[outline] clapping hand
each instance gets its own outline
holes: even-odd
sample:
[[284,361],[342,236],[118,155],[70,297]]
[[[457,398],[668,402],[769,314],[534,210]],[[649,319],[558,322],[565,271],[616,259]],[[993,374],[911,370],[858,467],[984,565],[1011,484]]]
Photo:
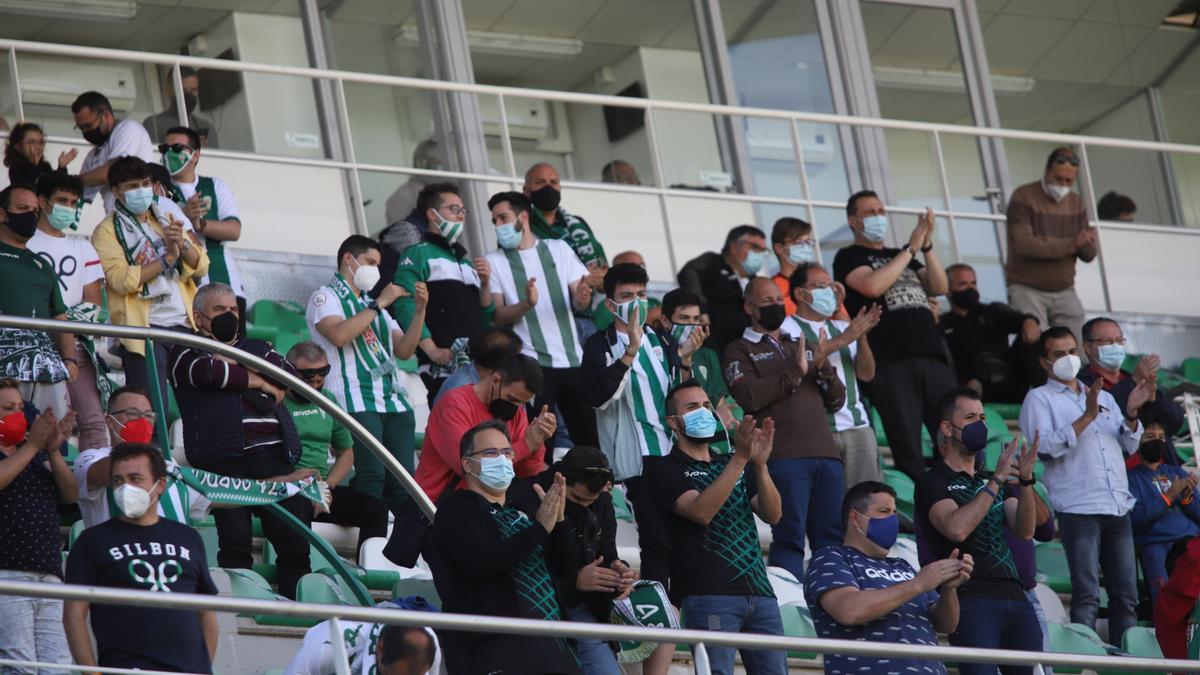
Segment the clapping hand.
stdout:
[[796,360],[802,378],[807,374],[808,368],[808,361],[806,341],[805,337],[802,333],[799,337],[797,347]]
[[[1099,396],[1102,386],[1102,378],[1097,377],[1088,390],[1086,397],[1085,413],[1090,419],[1094,419],[1098,418],[1099,412]],[[1132,400],[1133,395],[1132,391],[1130,396]]]
[[[1152,376],[1137,381],[1137,385],[1129,394],[1126,406],[1126,415],[1130,418],[1136,418],[1138,415],[1143,405],[1154,399],[1156,394],[1156,378]],[[1098,377],[1096,381],[1099,382],[1101,378]]]
[[538,292],[536,282],[536,277],[529,277],[526,283],[526,302],[530,310],[537,305],[538,299]]
[[61,153],[60,152],[57,162],[57,168],[62,169],[66,168],[75,158],[78,152],[76,148],[71,148]]
[[849,335],[851,340],[857,340],[877,326],[882,316],[882,307],[879,303],[874,303],[868,307],[861,308],[844,333]]
[[1033,473],[1037,455],[1037,451],[1040,443],[1040,431],[1036,431],[1035,436],[1031,444],[1022,443],[1021,453],[1018,459],[1018,475],[1021,481],[1030,481],[1033,477]]
[[572,301],[574,308],[578,310],[586,308],[590,303],[594,290],[590,284],[588,275],[585,275],[576,282],[571,290],[572,294]]
[[823,327],[819,329],[818,340],[818,345],[813,351],[813,365],[819,369],[824,366],[829,352],[829,342],[827,330]]
[[948,590],[958,588],[968,581],[973,571],[973,557],[969,554],[961,554],[957,548],[952,551],[949,560],[957,559],[960,563],[959,571],[956,577],[951,578],[943,583],[940,588],[943,590]]
[[1011,474],[1013,460],[1019,448],[1021,438],[1017,437],[1010,441],[1004,448],[993,472],[993,476],[1002,488]]
[[547,532],[551,532],[557,524],[564,519],[566,502],[565,491],[565,479],[561,473],[555,473],[554,482],[549,490],[543,490],[540,485],[534,484],[535,492],[541,500],[541,504],[535,516],[537,521]]
[[640,315],[640,305],[636,302],[632,307],[628,321],[626,322],[629,344],[625,352],[628,357],[636,359],[642,340],[644,334],[643,319]]
[[525,440],[528,447],[533,450],[540,446],[555,434],[557,421],[555,414],[549,409],[548,405],[543,405],[539,414],[530,421],[527,427]]
[[700,349],[710,333],[706,326],[697,326],[688,338],[678,348],[680,359],[686,361],[691,357]]

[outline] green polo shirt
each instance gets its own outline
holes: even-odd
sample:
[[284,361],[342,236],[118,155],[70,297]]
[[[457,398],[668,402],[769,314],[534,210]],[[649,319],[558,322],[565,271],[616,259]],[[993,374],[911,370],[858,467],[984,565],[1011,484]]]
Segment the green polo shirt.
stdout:
[[49,319],[66,313],[66,307],[63,301],[56,273],[48,260],[27,249],[20,249],[0,242],[0,314]]
[[[284,397],[284,405],[292,415],[297,431],[302,443],[302,455],[294,468],[301,469],[316,469],[323,480],[327,475],[330,450],[351,448],[353,442],[351,434],[342,424],[314,403],[306,401],[297,401],[290,393]],[[336,402],[328,391],[322,389],[322,394],[331,401]]]

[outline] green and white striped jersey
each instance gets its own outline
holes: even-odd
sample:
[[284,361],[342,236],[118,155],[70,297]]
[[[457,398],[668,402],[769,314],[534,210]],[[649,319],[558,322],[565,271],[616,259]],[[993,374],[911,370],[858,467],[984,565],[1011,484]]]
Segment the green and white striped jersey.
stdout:
[[[846,388],[845,404],[835,413],[829,414],[831,429],[836,432],[869,426],[870,420],[862,400],[861,392],[855,373],[855,360],[857,356],[857,341],[841,349],[837,355],[829,358]],[[848,327],[849,323],[844,321],[829,319],[823,322],[810,321],[796,314],[789,317],[780,329],[796,339],[802,334],[809,345],[815,345],[819,338],[819,332],[821,328],[825,329],[830,339],[837,337]]]
[[[113,491],[111,487],[88,489],[87,475],[89,468],[95,463],[110,456],[112,448],[96,448],[83,451],[76,460],[73,469],[78,485],[78,502],[85,528],[102,523],[121,514],[113,499]],[[158,502],[157,509],[160,516],[187,525],[205,518],[211,506],[210,502],[205,496],[181,482],[168,478],[167,490]],[[174,462],[167,462],[169,474],[174,466]]]
[[523,353],[537,360],[542,367],[575,368],[580,366],[582,358],[582,345],[576,328],[571,300],[570,284],[587,275],[588,271],[568,244],[561,240],[542,240],[527,250],[502,250],[489,253],[486,257],[492,271],[489,283],[490,293],[503,295],[505,305],[518,304],[526,299],[527,280],[535,277],[538,296],[537,304],[512,327],[523,340]]
[[310,298],[306,314],[307,322],[311,337],[324,351],[332,367],[326,381],[326,389],[330,391],[342,408],[349,412],[402,413],[412,409],[399,376],[392,349],[392,334],[402,329],[389,312],[380,313],[363,332],[342,347],[335,346],[320,333],[315,324],[330,316],[343,320],[351,318],[367,307],[361,296],[356,296],[340,274],[335,274],[331,281],[317,290]]
[[[644,327],[644,335],[637,357],[612,398],[597,410],[598,423],[602,424],[607,410],[624,399],[632,408],[633,416],[637,423],[636,433],[630,436],[630,440],[636,437],[636,444],[643,456],[664,456],[670,453],[672,445],[665,421],[665,400],[673,382],[672,371],[664,342],[648,327]],[[616,332],[617,340],[609,349],[610,362],[619,359],[625,352],[629,343],[628,334]]]

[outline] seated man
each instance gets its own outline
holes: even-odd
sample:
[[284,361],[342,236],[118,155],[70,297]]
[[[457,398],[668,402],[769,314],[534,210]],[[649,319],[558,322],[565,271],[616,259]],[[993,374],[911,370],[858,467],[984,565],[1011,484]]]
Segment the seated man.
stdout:
[[[351,673],[373,673],[377,675],[438,675],[441,671],[441,653],[436,634],[428,628],[372,623],[342,621],[340,625],[343,631],[347,658]],[[330,632],[330,621],[326,620],[309,629],[305,634],[303,644],[283,671],[283,675],[327,675],[338,672]],[[396,605],[386,602],[378,606],[384,608]]]
[[509,328],[492,326],[468,343],[468,352],[472,361],[462,365],[444,381],[433,401],[434,406],[449,391],[468,384],[474,384],[490,376],[495,367],[504,357],[521,353],[523,344],[520,337]]
[[1139,464],[1128,471],[1129,489],[1136,501],[1130,515],[1136,548],[1153,605],[1157,600],[1160,588],[1167,580],[1165,561],[1168,552],[1176,542],[1200,536],[1200,504],[1195,500],[1194,491],[1198,481],[1197,476],[1180,467],[1168,464],[1164,461],[1168,446],[1162,423],[1143,415],[1144,428],[1137,454]]
[[686,263],[677,276],[679,286],[695,294],[700,300],[711,318],[712,330],[709,345],[719,353],[723,353],[725,346],[740,337],[750,323],[743,309],[745,290],[748,282],[762,270],[768,255],[765,235],[759,228],[749,225],[740,225],[731,229],[727,235],[721,252],[707,252]]
[[[981,304],[975,271],[968,265],[959,263],[946,268],[949,288],[950,311],[940,317],[939,327],[952,355],[959,386],[967,386],[979,392],[985,401],[1018,403],[1022,400],[1029,386],[1031,359],[1027,356],[1035,352],[1034,346],[1040,336],[1037,319],[999,302]],[[1019,336],[1010,347],[1009,338],[1013,335]]]
[[[161,452],[151,445],[119,444],[111,455],[111,486],[120,510],[120,516],[84,531],[72,547],[66,562],[66,583],[147,591],[217,595],[218,591],[210,575],[203,541],[197,532],[186,525],[160,517],[156,503],[164,495],[167,471]],[[63,612],[63,623],[74,660],[78,665],[201,673],[211,673],[219,635],[216,612],[95,604],[82,600],[67,600]],[[94,652],[88,630],[89,616],[97,647]]]
[[[783,635],[782,620],[762,556],[754,515],[773,525],[779,521],[782,511],[780,496],[766,467],[774,443],[774,422],[768,418],[760,429],[754,429],[755,419],[747,414],[737,429],[734,453],[722,455],[712,453],[708,441],[717,425],[710,400],[696,381],[688,379],[671,390],[666,399],[667,424],[676,437],[676,445],[662,462],[648,466],[647,482],[655,487],[671,546],[670,573],[672,602],[681,605],[685,628]],[[747,675],[786,675],[786,654],[776,651],[741,651]],[[713,673],[727,675],[734,673],[735,648],[713,646],[707,649]]]
[[[232,477],[262,479],[289,474],[301,456],[302,446],[290,413],[283,406],[284,388],[252,370],[196,348],[174,345],[170,352],[170,377],[182,418],[189,461],[195,468]],[[255,355],[294,373],[294,369],[268,343],[240,336],[237,300],[232,287],[215,282],[201,288],[196,294],[193,309],[200,334]],[[262,507],[254,507],[262,522],[263,531],[278,553],[278,584],[280,594],[293,599],[299,578],[310,571],[308,543],[284,522]],[[251,507],[216,510],[215,514],[219,544],[218,560],[220,567],[249,569],[253,563]],[[298,518],[311,518],[312,504],[299,494],[278,503]]]
[[[459,470],[464,477],[464,489],[454,491],[441,501],[431,529],[432,549],[429,560],[444,612],[559,621],[564,618],[547,563],[544,546],[557,524],[565,518],[565,480],[558,474],[532,514],[508,502],[506,494],[514,476],[513,459],[515,454],[504,422],[489,419],[461,434]],[[565,638],[468,632],[455,632],[445,635],[448,651],[457,654],[467,675],[490,673],[533,675],[554,673],[576,675],[580,672],[573,651]]]
[[462,478],[461,461],[457,461],[458,441],[464,432],[488,420],[498,419],[505,427],[509,437],[518,440],[513,444],[515,472],[519,477],[537,475],[544,468],[545,442],[554,434],[556,419],[546,406],[532,422],[528,421],[525,405],[536,396],[542,385],[541,367],[530,357],[518,354],[503,358],[487,378],[473,385],[460,387],[445,394],[430,413],[420,460],[414,478],[431,500],[436,502],[447,488],[452,490]]
[[[804,580],[806,597],[818,635],[823,638],[938,646],[936,632],[953,633],[959,621],[958,587],[970,579],[974,561],[970,555],[956,555],[924,565],[918,574],[906,560],[887,556],[897,538],[898,526],[894,489],[880,482],[868,481],[851,487],[840,506],[846,534],[842,544],[822,548],[813,554]],[[823,659],[826,674],[850,672],[883,673],[911,672],[944,674],[947,670],[941,662],[858,657],[827,653]]]

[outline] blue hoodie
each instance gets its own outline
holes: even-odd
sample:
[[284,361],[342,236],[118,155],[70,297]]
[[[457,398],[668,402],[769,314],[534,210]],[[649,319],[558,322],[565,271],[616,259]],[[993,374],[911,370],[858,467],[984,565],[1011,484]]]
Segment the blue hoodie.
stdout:
[[1178,467],[1164,463],[1152,471],[1143,463],[1128,471],[1129,488],[1136,501],[1131,517],[1135,541],[1138,545],[1169,542],[1200,535],[1200,504],[1195,495],[1186,500],[1177,500],[1173,506],[1168,507],[1164,497],[1174,479],[1187,476],[1188,472]]

